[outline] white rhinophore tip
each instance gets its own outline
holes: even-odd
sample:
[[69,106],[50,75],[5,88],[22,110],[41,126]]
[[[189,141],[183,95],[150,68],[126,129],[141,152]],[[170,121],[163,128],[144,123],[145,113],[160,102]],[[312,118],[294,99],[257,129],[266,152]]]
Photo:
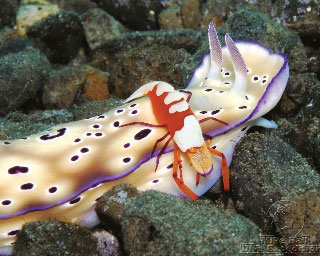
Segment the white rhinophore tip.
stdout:
[[210,73],[210,77],[208,78],[215,80],[220,80],[220,71],[222,63],[222,52],[221,47],[216,30],[212,22],[209,23],[208,34],[209,43],[210,55],[211,62]]
[[232,89],[233,90],[237,93],[241,95],[245,95],[247,86],[247,68],[245,63],[238,49],[228,33],[226,33],[225,38],[226,44],[230,55],[234,69],[235,74],[235,78]]

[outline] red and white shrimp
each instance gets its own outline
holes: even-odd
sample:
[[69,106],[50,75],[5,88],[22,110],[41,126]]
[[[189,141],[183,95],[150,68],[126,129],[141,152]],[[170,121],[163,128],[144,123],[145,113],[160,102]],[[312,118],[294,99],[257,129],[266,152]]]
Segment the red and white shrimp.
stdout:
[[[200,123],[210,120],[213,120],[227,125],[227,123],[212,117],[198,121],[191,109],[188,103],[190,96],[186,101],[184,93],[176,90],[170,85],[164,82],[157,81],[146,84],[141,87],[126,100],[127,102],[142,96],[146,96],[150,98],[152,104],[153,112],[159,124],[155,125],[142,122],[135,122],[122,125],[120,127],[137,124],[155,127],[165,127],[169,132],[156,141],[151,157],[158,143],[170,136],[157,157],[157,161],[156,170],[160,159],[170,141],[173,139],[174,145],[173,177],[176,184],[183,193],[191,199],[198,200],[198,196],[184,184],[181,164],[180,151],[186,153],[189,159],[191,164],[197,172],[196,179],[196,185],[200,180],[200,175],[204,176],[211,171],[213,162],[210,153],[222,157],[222,174],[225,190],[229,191],[229,174],[227,162],[223,153],[207,146],[210,144],[210,140],[205,141],[201,130]],[[178,176],[178,168],[180,171]]]

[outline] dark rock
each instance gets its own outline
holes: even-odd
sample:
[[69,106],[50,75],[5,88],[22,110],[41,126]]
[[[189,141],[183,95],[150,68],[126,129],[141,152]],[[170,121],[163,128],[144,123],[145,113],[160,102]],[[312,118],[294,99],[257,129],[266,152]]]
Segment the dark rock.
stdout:
[[80,67],[70,67],[66,66],[60,70],[50,72],[50,77],[48,83],[44,86],[42,98],[43,104],[47,109],[61,109],[70,107],[74,102],[76,98],[77,94],[85,84],[85,76],[86,78],[85,71]]
[[116,97],[125,98],[132,94],[137,89],[144,84],[151,81],[158,80],[166,81],[176,87],[184,87],[185,85],[184,80],[186,68],[190,60],[190,55],[184,50],[174,50],[166,46],[156,45],[148,47],[141,47],[135,48],[123,54],[119,58],[119,60],[116,64],[110,78],[111,85],[114,89],[113,93]]
[[[312,162],[317,163],[319,158],[316,148],[316,140],[320,133],[320,103],[319,99],[320,95],[320,83],[315,84],[310,86],[307,91],[307,96],[303,107],[296,117],[295,122],[298,127],[294,132],[290,138],[291,142],[298,151],[305,156]],[[320,169],[319,165],[315,164],[316,168]]]
[[140,30],[145,30],[154,29],[158,27],[157,22],[157,17],[163,8],[162,1],[156,0],[143,0],[139,1],[133,0],[92,0],[99,5],[98,6],[106,11],[113,16],[123,24],[129,28]]
[[127,184],[121,184],[114,187],[103,195],[98,201],[96,207],[96,211],[99,218],[103,225],[107,228],[112,230],[117,236],[121,236],[121,217],[123,213],[124,208],[129,198],[134,197],[138,195],[138,190],[131,185]]
[[303,192],[314,188],[319,190],[320,186],[320,177],[301,156],[297,153],[286,143],[276,136],[253,133],[243,138],[236,147],[230,170],[231,191],[233,196],[236,201],[236,207],[253,221],[267,233],[274,231],[274,227],[269,216],[269,212],[271,207],[289,193],[297,192]]
[[280,20],[282,19],[288,28],[298,31],[299,34],[308,45],[318,45],[320,42],[320,37],[319,26],[320,28],[319,3],[316,1],[308,1],[296,0],[292,1],[289,1],[285,7],[280,15]]
[[117,238],[108,232],[104,230],[96,230],[92,235],[98,240],[97,247],[99,254],[99,256],[121,256],[120,246],[118,241]]
[[112,97],[107,100],[103,101],[93,101],[87,102],[78,106],[79,105],[73,105],[71,110],[75,118],[75,120],[81,120],[85,118],[96,116],[104,113],[123,104],[123,101],[119,99]]
[[97,240],[93,237],[89,231],[77,225],[73,224],[56,221],[33,221],[24,225],[22,230],[18,234],[18,238],[14,248],[14,255],[19,256],[24,256],[54,255],[58,256],[69,255],[98,256],[97,247]]
[[306,104],[307,96],[307,90],[313,85],[317,84],[319,81],[315,73],[303,73],[291,72],[289,77],[288,84],[286,89],[286,93],[289,98],[298,106],[304,105]]
[[249,220],[239,215],[234,214],[228,211],[223,211],[216,208],[207,200],[191,201],[155,191],[150,190],[142,193],[136,197],[129,199],[125,207],[122,217],[122,229],[124,240],[124,246],[128,255],[201,255],[240,255],[240,243],[259,243],[259,235],[261,230]]
[[104,44],[106,40],[111,39],[129,30],[124,27],[124,26],[107,13],[101,9],[97,8],[90,9],[82,15],[82,23],[86,39],[91,50],[96,49],[100,47]]
[[66,63],[76,56],[80,48],[85,45],[84,34],[83,28],[81,22],[79,15],[73,12],[63,11],[55,15],[52,15],[44,19],[27,28],[27,35],[31,37],[39,38],[46,43],[53,53],[53,57],[50,61],[57,63]]
[[17,139],[25,137],[46,130],[50,128],[54,125],[56,125],[73,121],[73,114],[66,110],[47,110],[45,111],[38,111],[33,113],[29,115],[23,114],[16,112],[9,113],[0,123],[0,140],[11,139]]
[[18,37],[11,40],[8,40],[3,43],[0,48],[0,56],[5,55],[9,53],[13,53],[18,52],[23,50],[27,47],[30,46],[41,51],[48,59],[52,59],[52,54],[50,50],[48,49],[46,44],[40,40],[39,39],[31,38]]
[[306,71],[308,61],[305,49],[299,37],[295,33],[269,18],[261,13],[253,11],[249,9],[244,9],[234,13],[234,14],[227,19],[226,23],[222,26],[219,34],[224,36],[227,31],[230,34],[233,40],[252,40],[263,44],[268,47],[273,51],[284,53],[289,58],[290,68],[291,71],[296,71],[301,72]]
[[29,39],[21,37],[19,37],[14,39],[6,41],[1,45],[0,50],[0,56],[5,55],[9,53],[16,53],[23,50],[27,47],[29,46],[32,47],[32,41]]
[[[16,37],[16,31],[14,29],[7,26],[2,27],[4,28],[0,28],[0,46],[2,46],[6,41],[12,39]],[[1,47],[0,48],[1,50]]]
[[320,21],[319,14],[319,5],[317,1],[311,0],[312,1],[294,0],[289,1],[283,0],[275,0],[253,1],[234,1],[230,0],[226,1],[220,0],[208,0],[204,5],[203,9],[205,25],[207,24],[208,16],[214,17],[214,21],[216,21],[217,17],[222,16],[226,17],[227,15],[244,8],[249,8],[253,10],[258,11],[268,16],[274,20],[293,30],[296,30],[303,39],[308,45],[313,45],[315,46],[319,44],[320,37],[319,30]]
[[208,0],[203,4],[201,9],[203,18],[202,19],[202,23],[201,27],[207,29],[208,25],[210,21],[213,21],[215,26],[218,28],[223,24],[226,19],[228,14],[230,14],[234,12],[234,1],[230,0]]
[[4,25],[8,25],[12,26],[14,24],[15,18],[15,11],[14,1],[8,0],[0,0],[0,7],[1,5],[0,12],[0,28],[4,26]]
[[[306,83],[302,83],[301,86],[306,84],[305,89],[305,94],[303,103],[300,107],[300,111],[292,117],[291,116],[290,125],[280,125],[278,129],[271,132],[274,134],[276,134],[287,141],[294,149],[305,157],[311,165],[319,171],[320,171],[319,159],[318,138],[320,134],[320,84],[318,81],[316,84]],[[307,74],[300,74],[302,78],[304,76],[309,79],[314,77]],[[300,79],[297,79],[298,84]],[[299,89],[298,85],[296,89]],[[292,82],[295,83],[296,81]]]
[[174,29],[183,28],[182,20],[180,12],[182,10],[178,7],[170,7],[172,8],[167,8],[161,11],[159,15],[158,16],[158,21],[161,29]]
[[319,47],[311,48],[313,47],[307,47],[308,59],[309,57],[308,70],[311,72],[313,72],[317,74],[319,79],[320,77],[320,51]]
[[[114,63],[117,63],[120,57],[126,54],[126,52],[130,51],[134,48],[153,46],[157,44],[169,47],[175,50],[184,49],[189,53],[193,54],[201,46],[202,42],[206,42],[206,47],[203,52],[208,51],[208,45],[207,32],[198,31],[187,29],[180,29],[176,30],[166,30],[154,31],[138,32],[126,33],[114,39],[108,40],[104,46],[91,53],[89,64],[99,69],[113,74]],[[183,86],[186,86],[187,82],[190,78],[194,67],[197,66],[202,56],[201,54],[192,65],[185,66],[185,81]],[[146,67],[146,69],[151,69],[151,67]],[[142,66],[140,70],[143,70]],[[164,81],[164,78],[160,79]]]
[[46,57],[37,50],[36,50],[31,47],[27,47],[26,49],[18,53],[14,53],[8,54],[0,58],[0,113],[5,114],[12,110],[16,109],[24,103],[36,95],[37,91],[41,88],[48,78],[50,69],[50,64]]
[[287,252],[296,252],[296,255],[309,255],[311,254],[318,255],[320,240],[320,191],[308,191],[303,193],[292,193],[283,198],[271,207],[269,212],[277,229],[277,232],[282,236],[282,243],[281,247],[285,248]]
[[316,160],[314,160],[317,166],[320,166],[320,156],[319,158],[320,152],[320,135],[319,133],[314,142],[315,147],[314,145],[314,159]]
[[62,9],[68,11],[74,11],[80,14],[84,13],[86,11],[91,8],[96,8],[97,6],[95,3],[90,0],[67,0],[69,1],[61,0],[50,0],[50,2],[58,5],[60,9]]
[[187,28],[191,28],[195,29],[200,26],[201,15],[199,7],[200,7],[199,2],[199,0],[184,0],[181,6],[181,14],[183,22],[184,27]]

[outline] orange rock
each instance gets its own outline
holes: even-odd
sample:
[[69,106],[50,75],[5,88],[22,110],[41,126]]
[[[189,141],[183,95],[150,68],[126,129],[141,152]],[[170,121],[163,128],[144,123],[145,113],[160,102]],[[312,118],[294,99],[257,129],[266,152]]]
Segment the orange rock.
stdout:
[[83,92],[82,97],[85,102],[89,101],[98,100],[104,100],[110,98],[110,94],[108,86],[109,79],[106,73],[98,70],[91,67],[89,67],[85,69],[86,75],[86,81],[85,83]]

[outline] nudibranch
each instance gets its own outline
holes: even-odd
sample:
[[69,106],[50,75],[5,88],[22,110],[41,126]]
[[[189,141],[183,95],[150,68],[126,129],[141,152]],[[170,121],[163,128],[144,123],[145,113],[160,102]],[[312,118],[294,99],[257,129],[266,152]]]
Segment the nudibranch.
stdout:
[[[34,220],[53,219],[76,223],[89,227],[96,225],[98,220],[94,210],[97,199],[105,192],[119,183],[129,183],[141,190],[153,189],[185,197],[185,193],[177,184],[173,176],[174,160],[180,152],[179,170],[183,171],[183,182],[195,195],[200,196],[213,186],[221,176],[222,164],[222,157],[211,153],[210,171],[206,167],[203,173],[197,178],[199,172],[192,162],[187,150],[193,148],[199,148],[202,141],[211,140],[207,147],[222,153],[230,165],[235,144],[253,124],[273,128],[277,125],[261,117],[277,104],[285,88],[289,73],[287,60],[284,55],[272,52],[264,46],[257,43],[242,41],[233,42],[227,33],[226,38],[226,46],[221,47],[214,27],[210,23],[208,32],[210,52],[203,57],[199,67],[195,70],[187,89],[178,91],[173,89],[170,85],[159,81],[153,82],[143,88],[165,88],[167,94],[162,103],[180,112],[190,109],[190,116],[199,121],[185,122],[180,126],[176,126],[175,130],[184,129],[179,136],[169,141],[163,139],[168,133],[168,126],[161,125],[154,112],[150,97],[135,98],[149,93],[142,89],[129,98],[127,103],[122,106],[101,115],[83,120],[57,126],[47,131],[21,139],[0,141],[0,254],[10,254],[17,234],[24,223]],[[167,109],[169,122],[181,121],[171,118]],[[200,128],[203,138],[197,137]],[[179,148],[174,151],[175,143]]]

